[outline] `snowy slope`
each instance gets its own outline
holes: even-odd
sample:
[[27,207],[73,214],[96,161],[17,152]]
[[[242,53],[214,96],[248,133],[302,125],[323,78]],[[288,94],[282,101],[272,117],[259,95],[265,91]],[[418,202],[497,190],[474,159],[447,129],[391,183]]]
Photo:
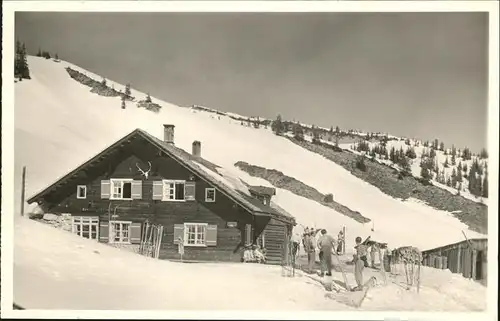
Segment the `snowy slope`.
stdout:
[[[228,116],[219,116],[209,113],[180,107],[157,100],[153,96],[153,101],[162,105],[162,111],[157,114],[136,107],[134,102],[128,102],[125,110],[120,109],[120,99],[103,97],[89,92],[89,88],[70,78],[64,68],[68,66],[81,71],[99,81],[101,77],[85,71],[67,62],[56,63],[42,58],[28,57],[32,80],[15,83],[15,175],[19,178],[23,164],[27,166],[27,197],[31,196],[135,128],[141,128],[158,137],[163,138],[163,124],[175,124],[175,144],[190,152],[193,140],[201,140],[203,157],[227,169],[249,183],[270,186],[267,182],[251,177],[232,166],[235,162],[240,161],[281,171],[325,193],[333,193],[336,201],[373,220],[377,232],[371,232],[372,223],[363,225],[315,202],[277,188],[276,203],[296,217],[301,226],[325,227],[336,235],[343,224],[347,227],[347,246],[351,247],[355,236],[368,236],[388,242],[392,248],[403,245],[413,245],[423,249],[431,248],[463,239],[462,230],[471,238],[483,236],[471,231],[449,213],[436,210],[417,202],[404,202],[392,198],[373,186],[353,176],[340,166],[275,135],[268,129],[258,129],[242,126]],[[139,100],[147,95],[133,90],[131,94]],[[114,84],[116,90],[125,87],[108,79],[108,85]],[[19,179],[16,179],[16,195],[20,195]]]
[[[97,310],[235,310],[277,310],[281,311],[316,310],[345,311],[353,308],[325,297],[321,286],[305,276],[292,278],[281,277],[281,267],[255,264],[186,264],[148,258],[83,238],[25,218],[17,217],[15,221],[14,276],[14,302],[24,307],[32,309]],[[423,267],[420,294],[405,290],[393,282],[370,291],[362,306],[362,310],[429,311],[480,311],[486,308],[486,287],[448,271]],[[341,273],[334,273],[334,279],[342,280]],[[349,273],[349,282],[354,284],[354,277]],[[394,282],[402,282],[402,276]]]
[[[451,177],[453,170],[457,171],[460,163],[463,167],[465,164],[469,170],[473,163],[476,159],[482,168],[488,165],[488,159],[481,159],[475,155],[469,160],[466,160],[461,157],[459,152],[457,153],[455,165],[451,164],[451,153],[450,149],[447,149],[448,155],[446,155],[444,151],[436,150],[436,158],[439,172],[444,171],[444,175],[446,178]],[[412,173],[413,177],[421,177],[421,168],[420,164],[422,157],[423,150],[430,152],[430,147],[424,147],[421,142],[414,140],[410,140],[410,145],[407,145],[404,140],[392,140],[387,142],[387,151],[394,147],[396,151],[401,149],[405,152],[410,148],[414,149],[416,153],[416,158],[410,160]],[[462,196],[470,200],[488,205],[488,199],[483,197],[478,197],[471,194],[468,189],[468,179],[464,176],[462,186],[460,193]],[[436,174],[432,172],[433,176],[432,182],[434,185],[449,191],[454,194],[456,194],[458,189],[437,182],[436,178]],[[356,146],[356,144],[340,144],[339,146],[344,149],[348,149],[357,154],[363,154],[367,157],[371,157],[365,152],[359,152],[352,148]],[[397,166],[389,160],[382,159],[377,155],[376,161],[397,168]],[[369,142],[368,144],[370,148],[374,148],[380,142]],[[448,167],[443,166],[448,159]],[[479,176],[481,180],[484,178],[484,174]]]

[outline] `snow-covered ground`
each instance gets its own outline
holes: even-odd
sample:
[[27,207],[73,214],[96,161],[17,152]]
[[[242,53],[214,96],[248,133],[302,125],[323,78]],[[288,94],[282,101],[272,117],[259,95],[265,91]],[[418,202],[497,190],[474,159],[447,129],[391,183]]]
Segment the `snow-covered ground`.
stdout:
[[[325,292],[320,284],[300,273],[295,277],[283,277],[281,267],[255,264],[186,264],[148,258],[74,235],[42,223],[19,217],[15,219],[14,263],[14,299],[17,304],[31,309],[98,310],[260,310],[298,311],[302,310],[347,311],[355,309],[340,302],[324,297]],[[379,274],[380,285],[369,291],[360,310],[435,311],[483,311],[486,307],[486,288],[475,282],[461,277],[446,270],[423,268],[422,272],[420,294],[413,289],[408,292],[399,285],[403,278],[388,278],[387,285],[383,285],[382,278]],[[341,273],[334,273],[333,278],[342,282]],[[354,277],[348,273],[348,282],[354,285]]]
[[[402,202],[383,193],[375,187],[355,177],[340,166],[275,135],[268,129],[243,126],[229,117],[180,107],[152,98],[163,107],[159,115],[135,106],[135,102],[127,102],[123,111],[119,97],[110,98],[91,93],[89,88],[70,78],[64,68],[70,66],[98,80],[103,78],[64,61],[57,63],[42,58],[28,57],[32,79],[15,83],[15,196],[19,199],[22,166],[27,166],[26,196],[31,196],[137,127],[163,139],[163,124],[175,124],[175,144],[190,152],[193,140],[201,140],[203,157],[225,168],[222,172],[229,184],[240,184],[233,176],[252,184],[270,186],[269,182],[250,176],[232,165],[238,161],[279,170],[325,193],[332,193],[337,201],[374,221],[363,225],[329,208],[279,188],[273,199],[275,203],[295,216],[298,222],[297,233],[305,226],[325,227],[335,236],[342,226],[346,226],[348,255],[352,249],[354,238],[360,236],[388,242],[391,249],[405,244],[427,249],[462,240],[462,229],[471,238],[484,236],[469,230],[450,213],[437,210],[413,200]],[[219,309],[346,310],[346,306],[323,297],[324,292],[305,278],[283,278],[279,267],[237,264],[183,264],[153,260],[77,237],[33,221],[17,219],[15,228],[14,297],[17,302],[32,307],[75,309]],[[486,288],[449,272],[425,268],[421,296],[402,290],[394,284],[373,289],[363,305],[364,310],[437,310],[470,311],[484,308]],[[143,99],[146,94],[131,90],[136,99]],[[108,79],[108,84],[118,89],[125,87]],[[19,202],[15,201],[15,213],[19,213]]]
[[[449,213],[436,210],[424,204],[397,200],[383,193],[377,188],[352,175],[343,168],[319,155],[310,152],[267,130],[244,126],[226,116],[216,117],[209,113],[181,107],[151,98],[163,106],[159,115],[135,106],[135,102],[126,102],[126,110],[120,108],[121,102],[118,97],[110,98],[91,93],[89,88],[70,78],[64,68],[68,66],[98,80],[103,78],[66,62],[57,63],[42,58],[27,57],[33,79],[15,83],[15,176],[20,178],[23,164],[27,166],[27,178],[26,195],[31,196],[134,129],[141,128],[158,137],[163,139],[163,124],[175,124],[175,144],[190,152],[193,140],[201,140],[203,157],[227,169],[249,183],[270,186],[266,181],[248,175],[233,166],[235,162],[240,161],[281,171],[325,193],[332,193],[336,201],[372,219],[373,223],[363,225],[333,210],[308,199],[294,195],[278,188],[275,202],[295,216],[299,224],[297,230],[305,226],[325,227],[335,235],[344,224],[347,230],[347,245],[351,249],[355,236],[371,236],[376,239],[388,242],[391,247],[410,245],[425,249],[463,240],[462,229],[471,238],[484,236],[470,230]],[[108,85],[120,90],[124,86],[107,79]],[[132,95],[142,100],[146,94],[132,90]],[[20,179],[16,180],[15,193],[20,196]],[[376,232],[370,231],[374,223]]]

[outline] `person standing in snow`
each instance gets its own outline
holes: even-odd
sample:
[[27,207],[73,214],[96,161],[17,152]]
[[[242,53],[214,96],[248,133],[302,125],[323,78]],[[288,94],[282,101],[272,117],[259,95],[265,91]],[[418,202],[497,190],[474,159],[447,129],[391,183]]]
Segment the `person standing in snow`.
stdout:
[[331,276],[332,266],[332,252],[335,248],[335,240],[329,235],[327,233],[326,229],[321,229],[321,235],[317,243],[319,250],[319,254],[321,265],[321,276],[323,276],[326,269],[326,276]]
[[354,262],[355,266],[354,270],[355,278],[357,285],[357,287],[353,289],[355,290],[360,290],[363,286],[363,271],[364,267],[368,265],[366,259],[367,249],[366,245],[362,244],[362,239],[358,236],[355,240],[356,245],[355,247]]
[[294,233],[292,236],[292,262],[295,267],[295,262],[299,251],[300,243],[300,236],[298,233]]
[[344,235],[342,230],[340,230],[338,236],[338,241],[337,239],[338,245],[336,250],[338,255],[341,255],[343,253],[343,249],[345,242]]
[[[370,250],[371,268],[375,268],[375,260],[376,252],[377,254],[379,250],[379,246],[378,243],[374,242],[372,242],[370,249]],[[380,263],[382,263],[381,261]]]
[[315,247],[313,239],[313,232],[304,235],[304,249],[307,254],[308,260],[308,273],[313,273],[313,269],[315,261]]

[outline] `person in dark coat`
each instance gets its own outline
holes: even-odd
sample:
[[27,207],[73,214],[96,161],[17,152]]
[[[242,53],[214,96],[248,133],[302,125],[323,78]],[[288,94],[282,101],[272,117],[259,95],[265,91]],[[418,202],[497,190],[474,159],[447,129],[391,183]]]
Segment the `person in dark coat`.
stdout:
[[366,258],[367,250],[366,245],[362,244],[362,239],[358,236],[355,240],[356,245],[355,248],[356,251],[354,255],[354,262],[355,266],[354,270],[355,278],[357,286],[354,290],[358,290],[362,289],[363,285],[363,269],[369,265]]
[[329,235],[327,233],[326,229],[321,229],[321,235],[318,241],[318,247],[320,251],[321,271],[321,276],[324,276],[325,269],[327,277],[332,275],[332,252],[335,247],[335,240]]

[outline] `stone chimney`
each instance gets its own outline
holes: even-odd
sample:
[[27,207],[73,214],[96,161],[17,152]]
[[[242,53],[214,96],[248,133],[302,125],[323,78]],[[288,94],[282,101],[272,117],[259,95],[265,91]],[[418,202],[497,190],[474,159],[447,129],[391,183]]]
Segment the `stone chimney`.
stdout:
[[164,142],[170,144],[174,144],[174,127],[176,126],[169,124],[164,124]]
[[201,142],[199,141],[194,141],[192,144],[192,155],[195,157],[201,157]]

